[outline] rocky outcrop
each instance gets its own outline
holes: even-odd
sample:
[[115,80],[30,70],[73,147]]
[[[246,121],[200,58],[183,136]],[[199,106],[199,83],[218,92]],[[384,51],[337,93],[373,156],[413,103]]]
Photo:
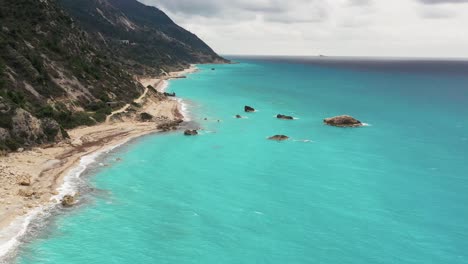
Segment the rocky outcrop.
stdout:
[[168,97],[175,97],[176,95],[176,93],[175,92],[171,93],[164,92],[164,95]]
[[247,106],[245,106],[244,109],[245,112],[255,112],[256,111],[253,107]]
[[72,195],[65,195],[62,199],[61,203],[62,205],[62,206],[66,207],[70,207],[74,205],[76,201],[74,196]]
[[4,128],[0,128],[0,141],[5,141],[11,138],[10,134],[8,130]]
[[177,120],[171,121],[163,123],[157,126],[157,130],[158,129],[162,131],[165,132],[178,129],[179,125],[184,121],[180,119]]
[[358,127],[363,125],[360,121],[350,116],[346,115],[341,115],[343,116],[338,116],[324,119],[324,123],[327,125],[341,127]]
[[284,141],[289,139],[289,137],[284,135],[277,135],[273,136],[267,139],[271,140],[280,141]]
[[39,119],[35,117],[30,113],[24,110],[25,109],[17,108],[14,113],[11,120],[12,125],[11,132],[9,133],[3,129],[0,130],[0,140],[4,141],[11,137],[11,135],[15,135],[16,138],[21,138],[25,145],[34,146],[32,145],[54,142],[58,142],[62,140],[66,137],[58,122],[51,118],[47,118]]
[[41,125],[44,133],[47,139],[47,141],[52,142],[58,142],[64,139],[65,137],[60,126],[58,122],[53,119],[47,118],[43,118],[45,119],[41,119]]
[[292,120],[295,119],[291,116],[284,115],[280,114],[278,114],[277,117],[279,119],[288,120]]
[[40,144],[45,137],[42,127],[41,121],[37,118],[33,116],[28,112],[20,108],[17,108],[12,118],[12,133],[23,138],[27,142],[31,143],[35,142]]
[[189,136],[193,136],[198,135],[198,131],[196,130],[185,130],[184,133],[184,135]]

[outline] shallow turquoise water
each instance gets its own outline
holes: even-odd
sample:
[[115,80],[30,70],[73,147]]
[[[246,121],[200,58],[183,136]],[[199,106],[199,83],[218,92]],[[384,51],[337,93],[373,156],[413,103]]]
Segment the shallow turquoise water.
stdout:
[[[205,129],[199,137],[185,137],[178,133],[144,137],[108,156],[103,162],[113,166],[93,169],[90,181],[94,190],[83,196],[84,204],[76,210],[61,213],[39,237],[22,247],[17,263],[25,264],[38,263],[273,263],[468,263],[468,165],[467,158],[468,136],[468,75],[451,70],[455,65],[433,69],[422,67],[407,69],[392,62],[381,62],[385,67],[369,67],[337,63],[323,64],[310,61],[244,59],[241,64],[217,66],[213,72],[210,65],[200,66],[201,72],[171,83],[170,89],[189,101],[192,119]],[[327,127],[322,124],[323,118],[340,114],[350,114],[371,125],[363,128],[349,129]],[[276,134],[288,134],[293,140],[280,143],[269,141],[265,138]],[[299,120],[284,121],[273,118],[278,113],[295,115]],[[252,114],[242,113],[244,104],[254,106],[259,111]],[[234,119],[235,114],[242,114],[249,119]]]

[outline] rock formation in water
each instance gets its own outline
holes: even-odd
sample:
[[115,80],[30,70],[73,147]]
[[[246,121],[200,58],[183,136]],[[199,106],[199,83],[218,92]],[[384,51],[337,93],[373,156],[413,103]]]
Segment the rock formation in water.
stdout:
[[280,141],[284,141],[289,139],[289,137],[284,135],[277,135],[267,138],[270,140]]
[[74,205],[76,201],[75,202],[75,197],[71,195],[65,195],[62,199],[61,204],[65,207],[70,207]]
[[256,111],[253,107],[247,106],[245,106],[244,109],[245,112],[255,112]]
[[196,130],[185,130],[184,133],[184,135],[189,136],[193,136],[198,135],[198,131]]
[[284,115],[280,114],[278,114],[277,117],[279,119],[288,120],[292,120],[295,119],[291,116]]
[[344,127],[358,127],[363,125],[360,121],[350,116],[346,115],[341,115],[343,116],[338,116],[324,119],[324,123],[331,126]]

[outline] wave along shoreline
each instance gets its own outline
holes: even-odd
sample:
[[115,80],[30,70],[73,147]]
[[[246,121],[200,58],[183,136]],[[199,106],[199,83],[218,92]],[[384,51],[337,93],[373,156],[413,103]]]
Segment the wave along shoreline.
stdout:
[[[66,195],[76,195],[80,185],[78,181],[86,170],[95,163],[97,159],[110,152],[128,143],[132,140],[144,136],[157,133],[159,131],[155,130],[127,137],[115,144],[104,147],[83,156],[79,160],[77,164],[70,168],[68,172],[64,174],[61,185],[56,189],[57,193],[49,199],[52,204],[43,205],[35,208],[23,216],[18,217],[9,224],[5,229],[0,232],[0,237],[8,237],[10,238],[0,245],[0,264],[6,264],[13,260],[17,255],[17,250],[23,243],[22,239],[27,235],[34,221],[46,221],[56,214],[50,213],[59,208],[62,198]],[[184,121],[191,121],[187,103],[181,98],[174,99],[178,104],[180,114],[184,117]],[[171,76],[176,73],[176,76],[183,74],[190,74],[199,71],[194,64],[190,68],[180,72],[172,73]],[[160,87],[160,92],[165,92],[169,87],[171,78],[160,80],[163,82]]]

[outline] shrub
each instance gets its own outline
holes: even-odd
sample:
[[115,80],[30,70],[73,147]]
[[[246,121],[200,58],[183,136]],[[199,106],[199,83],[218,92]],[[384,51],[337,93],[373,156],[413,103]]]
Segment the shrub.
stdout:
[[154,118],[153,117],[152,115],[145,112],[143,113],[141,113],[140,116],[141,120],[144,121],[150,121]]
[[3,88],[5,86],[4,73],[6,68],[5,65],[1,59],[0,57],[0,88]]

